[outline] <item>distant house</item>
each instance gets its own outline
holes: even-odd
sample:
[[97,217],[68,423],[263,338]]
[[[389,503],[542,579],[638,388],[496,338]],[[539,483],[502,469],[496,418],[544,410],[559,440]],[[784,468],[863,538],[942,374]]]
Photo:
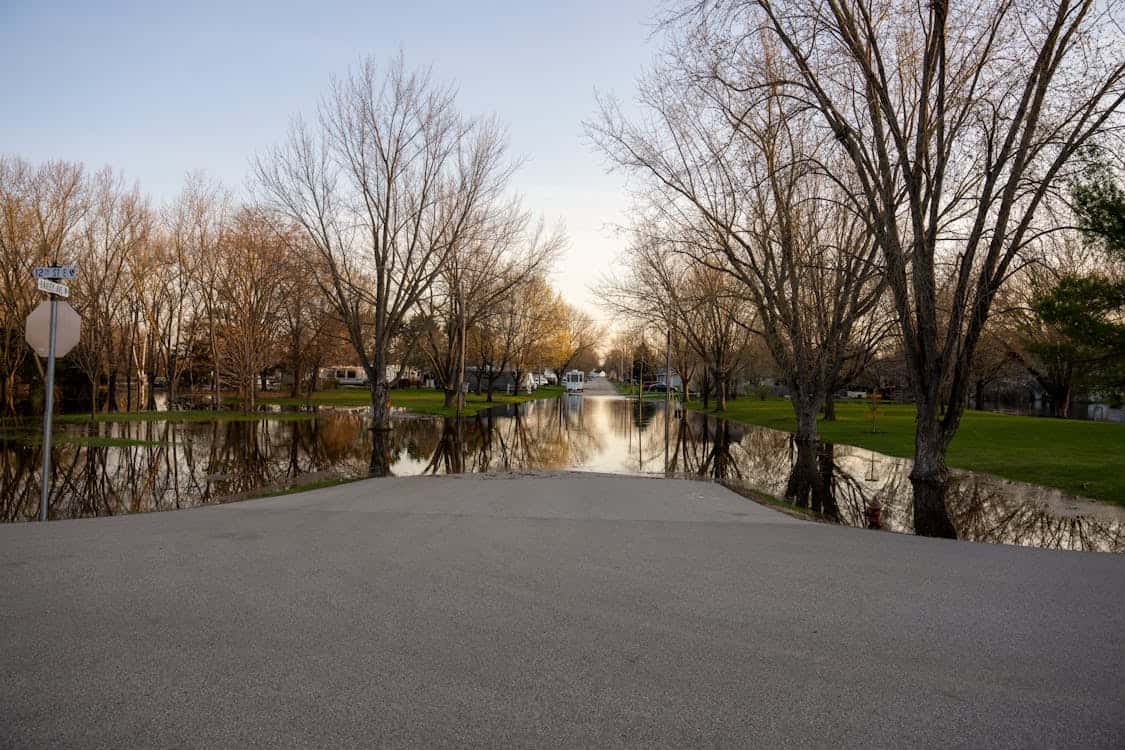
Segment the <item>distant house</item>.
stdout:
[[665,370],[661,369],[654,374],[654,383],[657,385],[667,386],[669,385],[673,388],[683,390],[683,382],[681,377],[675,369],[671,370],[671,376],[670,383]]
[[414,367],[398,365],[388,365],[386,368],[386,374],[387,382],[393,386],[412,385],[422,384],[423,379],[423,373],[418,368]]
[[367,386],[369,381],[367,374],[363,367],[356,365],[342,365],[322,368],[320,372],[320,378],[322,382],[333,383],[338,386]]
[[[357,365],[340,365],[331,367],[322,368],[320,372],[320,380],[329,384],[333,383],[338,386],[367,386],[370,382],[364,367]],[[421,372],[416,368],[397,365],[387,365],[385,369],[386,378],[388,383],[395,385],[403,381],[410,383],[419,383],[422,378]]]
[[523,393],[532,393],[537,389],[538,384],[534,375],[529,372],[521,373],[517,387],[514,371],[508,370],[492,375],[486,371],[480,371],[476,368],[467,368],[465,374],[464,391],[477,391],[479,382],[479,390],[483,392],[488,390],[490,380],[492,376],[492,387],[494,392],[511,394],[517,391]]

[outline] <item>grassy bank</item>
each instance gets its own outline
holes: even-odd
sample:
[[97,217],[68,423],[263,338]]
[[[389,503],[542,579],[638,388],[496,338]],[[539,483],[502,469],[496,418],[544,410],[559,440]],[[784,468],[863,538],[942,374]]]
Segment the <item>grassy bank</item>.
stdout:
[[[361,407],[370,405],[370,392],[361,388],[340,388],[332,390],[314,392],[309,398],[263,397],[262,402],[286,406],[316,406]],[[451,417],[456,415],[455,408],[445,408],[443,391],[434,389],[393,389],[390,394],[391,406],[402,407],[413,413]],[[557,397],[562,394],[562,388],[557,386],[545,386],[530,394],[510,395],[495,393],[490,403],[485,395],[466,394],[463,416],[473,416],[479,412],[499,405],[519,403],[532,400]]]
[[[988,412],[966,411],[960,428],[948,451],[948,464],[953,467],[989,473],[1012,480],[1057,488],[1077,495],[1125,505],[1125,425],[1083,421],[1005,415]],[[894,456],[911,457],[913,453],[915,414],[914,406],[889,404],[879,406],[876,433],[872,434],[868,402],[837,402],[837,421],[819,423],[822,440],[859,446]],[[729,403],[723,416],[736,421],[790,431],[797,429],[789,401],[740,399]],[[701,404],[692,401],[688,407],[702,411]]]

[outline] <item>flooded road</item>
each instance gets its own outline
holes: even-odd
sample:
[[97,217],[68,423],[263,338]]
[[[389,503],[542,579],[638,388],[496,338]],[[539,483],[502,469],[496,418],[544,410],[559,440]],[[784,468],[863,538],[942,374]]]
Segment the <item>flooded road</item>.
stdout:
[[[131,444],[101,446],[61,442],[54,449],[55,482],[50,504],[50,518],[72,518],[174,509],[241,499],[262,491],[386,472],[396,475],[560,470],[687,477],[721,481],[735,489],[784,496],[833,522],[910,533],[912,520],[910,462],[850,446],[825,444],[803,456],[788,433],[734,423],[674,406],[666,421],[664,400],[643,401],[587,393],[506,406],[463,420],[397,415],[390,434],[372,433],[363,411],[322,411],[314,419],[198,422],[155,421],[65,425],[67,437]],[[956,472],[949,504],[960,539],[1055,548],[1125,552],[1125,508],[1073,499],[1057,491],[966,472]],[[37,514],[39,446],[10,440],[0,443],[0,518],[5,521],[32,520]]]

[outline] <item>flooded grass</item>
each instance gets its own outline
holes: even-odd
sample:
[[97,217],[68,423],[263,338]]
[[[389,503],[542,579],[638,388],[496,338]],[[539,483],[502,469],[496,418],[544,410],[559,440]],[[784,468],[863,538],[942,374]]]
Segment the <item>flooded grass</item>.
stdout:
[[[159,441],[152,441],[131,438],[95,435],[73,434],[65,432],[56,432],[52,437],[52,443],[85,447],[118,448],[129,447],[150,447],[159,445]],[[39,446],[42,441],[42,433],[34,430],[11,430],[0,433],[0,443],[10,443],[28,446]]]
[[286,412],[244,412],[225,410],[172,410],[170,411],[144,411],[99,413],[95,415],[85,414],[65,414],[55,416],[55,422],[65,424],[139,422],[245,422],[267,419],[275,421],[301,421],[316,418],[314,413],[292,411]]
[[[1016,481],[1060,489],[1071,494],[1125,506],[1125,424],[1019,416],[967,410],[947,455],[950,467],[986,473]],[[872,434],[872,418],[868,402],[848,401],[836,403],[836,422],[819,421],[821,440],[857,446],[892,456],[911,458],[914,446],[915,409],[911,405],[881,404],[876,419],[876,432]],[[787,400],[757,400],[742,398],[728,402],[726,411],[717,415],[733,421],[787,431],[796,430],[792,406]],[[702,404],[692,401],[687,407],[702,412]]]

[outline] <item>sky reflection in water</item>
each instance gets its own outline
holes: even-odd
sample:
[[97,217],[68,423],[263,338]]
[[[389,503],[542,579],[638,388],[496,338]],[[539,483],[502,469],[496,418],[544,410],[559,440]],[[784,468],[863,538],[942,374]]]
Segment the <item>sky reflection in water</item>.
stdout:
[[[831,519],[853,526],[868,526],[876,518],[881,529],[911,532],[910,461],[842,445],[824,445],[802,462],[789,433],[738,424],[675,408],[665,430],[663,401],[636,402],[619,398],[567,396],[506,407],[466,420],[396,417],[383,454],[392,475],[470,472],[508,472],[566,470],[701,477],[778,496],[789,494]],[[367,476],[373,465],[373,440],[362,412],[328,412],[310,421],[104,423],[90,426],[68,425],[66,430],[144,441],[145,445],[122,447],[82,447],[64,443],[55,448],[56,481],[50,507],[51,518],[72,518],[180,508],[244,498],[262,489],[331,478]],[[1055,490],[1010,482],[986,475],[958,472],[948,503],[961,539],[1055,548],[1125,552],[1125,508],[1073,499]],[[37,516],[39,447],[10,441],[0,445],[0,512],[4,521],[28,520]],[[803,470],[819,492],[793,493]]]

